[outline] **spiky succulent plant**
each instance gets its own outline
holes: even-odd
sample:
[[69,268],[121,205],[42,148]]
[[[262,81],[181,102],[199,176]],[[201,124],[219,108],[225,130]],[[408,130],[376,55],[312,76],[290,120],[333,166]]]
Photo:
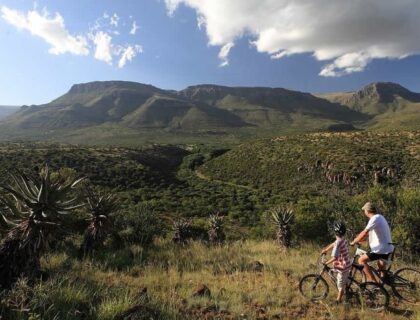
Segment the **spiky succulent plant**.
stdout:
[[294,219],[294,213],[292,209],[285,208],[281,207],[273,207],[270,211],[272,218],[277,230],[276,233],[277,242],[280,248],[283,249],[290,247],[291,243],[291,232],[290,225]]
[[180,220],[175,220],[172,225],[172,229],[173,233],[172,241],[175,243],[183,245],[187,243],[188,240],[191,236],[191,225],[192,223],[190,219],[178,219]]
[[224,225],[224,218],[218,213],[210,215],[208,222],[208,234],[210,243],[216,244],[220,244],[224,242],[225,238],[225,234],[223,229]]
[[116,211],[118,206],[117,200],[113,194],[107,193],[96,192],[91,189],[86,189],[85,194],[89,216],[88,221],[88,225],[84,235],[84,239],[81,246],[81,256],[84,257],[92,253],[96,249],[102,246],[109,231],[112,231],[112,220],[110,215]]
[[32,277],[39,272],[39,261],[41,253],[47,248],[49,237],[65,225],[66,217],[69,213],[83,205],[78,197],[72,192],[83,179],[70,178],[59,173],[52,175],[47,165],[40,172],[38,177],[30,177],[22,173],[16,175],[12,173],[8,182],[0,185],[3,192],[0,198],[3,208],[0,214],[0,224],[4,229],[6,234],[0,246],[0,287],[9,287],[20,276]]

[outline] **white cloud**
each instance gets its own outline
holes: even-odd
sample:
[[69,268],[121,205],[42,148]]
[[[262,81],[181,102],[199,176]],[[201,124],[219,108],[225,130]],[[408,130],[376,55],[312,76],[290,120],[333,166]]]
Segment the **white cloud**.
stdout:
[[229,56],[230,50],[234,47],[234,43],[231,42],[226,44],[220,49],[218,57],[221,61],[220,65],[221,67],[228,66],[229,64]]
[[3,6],[1,8],[1,17],[8,23],[21,30],[27,30],[33,35],[40,37],[50,45],[49,53],[57,55],[66,53],[70,53],[76,55],[88,55],[89,51],[87,41],[85,37],[80,35],[76,36],[70,34],[66,29],[63,17],[58,13],[52,16],[45,10],[41,13],[34,9],[25,14],[19,11]]
[[115,26],[113,27],[118,27],[118,25],[120,18],[115,12],[113,15],[113,16],[110,17],[110,25]]
[[[122,68],[130,61],[132,61],[138,54],[143,52],[143,48],[137,44],[126,44],[125,47],[118,45],[118,41],[114,44],[113,35],[117,40],[121,32],[117,29],[120,17],[115,13],[111,16],[106,13],[94,21],[93,25],[89,29],[84,35],[73,35],[66,29],[63,17],[59,13],[55,13],[55,16],[51,16],[46,9],[38,12],[35,2],[34,9],[26,13],[3,6],[0,8],[1,18],[18,29],[21,30],[28,30],[32,35],[40,37],[50,45],[49,53],[56,55],[60,54],[69,53],[77,55],[89,55],[89,48],[93,48],[93,57],[98,60],[106,63],[112,66],[114,58],[118,58],[118,67]],[[130,33],[134,35],[139,27],[134,20]]]
[[[225,47],[225,51],[229,52],[226,46],[245,36],[252,37],[252,43],[258,52],[266,53],[275,59],[302,53],[311,53],[317,60],[328,62],[320,72],[320,76],[338,76],[363,71],[373,59],[400,59],[420,52],[420,42],[418,38],[420,31],[420,5],[418,0],[351,0],[233,0],[165,0],[169,15],[173,15],[177,7],[182,4],[194,9],[197,13],[199,27],[205,26],[210,45]],[[220,51],[222,66],[227,60],[227,55],[222,55]]]
[[100,31],[93,36],[93,42],[95,45],[95,52],[94,57],[98,60],[103,61],[109,64],[112,64],[113,56],[113,51],[112,38],[108,33],[101,31]]
[[132,27],[129,33],[132,35],[135,35],[136,34],[138,29],[139,29],[139,27],[136,22],[137,21],[133,21],[132,26]]
[[118,64],[118,67],[121,68],[125,66],[127,62],[131,61],[135,58],[138,53],[142,53],[143,52],[143,48],[139,45],[128,45],[127,47],[123,48],[120,49],[120,56]]

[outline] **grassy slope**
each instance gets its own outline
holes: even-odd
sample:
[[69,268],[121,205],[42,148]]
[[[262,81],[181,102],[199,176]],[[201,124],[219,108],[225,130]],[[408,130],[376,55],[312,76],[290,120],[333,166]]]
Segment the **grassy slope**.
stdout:
[[[326,134],[313,134],[301,136],[294,136],[260,140],[250,143],[243,144],[222,156],[205,164],[200,170],[208,177],[221,180],[277,192],[293,190],[296,194],[312,193],[321,190],[329,190],[332,186],[326,182],[323,170],[306,170],[313,167],[318,159],[324,162],[330,161],[333,165],[333,172],[345,172],[349,174],[358,176],[357,184],[360,186],[372,184],[373,176],[373,170],[363,171],[362,165],[386,167],[401,166],[401,178],[404,182],[404,177],[409,177],[410,182],[419,184],[420,178],[420,156],[419,149],[420,133],[403,132],[387,133],[358,132],[360,133]],[[304,167],[302,171],[298,173],[298,167]]]
[[397,129],[410,130],[418,130],[420,122],[420,103],[418,102],[408,100],[397,95],[395,95],[392,102],[382,103],[373,98],[366,97],[359,100],[354,106],[354,101],[349,104],[353,95],[357,94],[353,92],[345,92],[343,93],[337,93],[317,94],[316,96],[327,100],[331,102],[349,106],[363,112],[374,116],[372,120],[360,124],[360,127],[368,129],[379,130],[393,130]]
[[[220,247],[210,247],[197,243],[182,248],[161,240],[157,242],[154,248],[146,252],[135,246],[97,257],[95,261],[81,262],[75,259],[72,252],[52,254],[43,261],[43,268],[52,275],[47,281],[35,287],[32,299],[27,303],[32,310],[43,314],[43,319],[74,319],[76,314],[91,319],[111,320],[116,315],[139,303],[139,290],[146,287],[149,300],[147,305],[161,314],[153,319],[273,319],[373,319],[379,317],[384,320],[406,319],[405,315],[412,315],[411,319],[416,319],[420,308],[392,302],[392,310],[378,314],[363,310],[359,307],[333,306],[335,290],[330,284],[330,294],[323,304],[314,304],[304,300],[298,292],[298,280],[305,274],[315,272],[317,256],[320,248],[308,245],[281,254],[272,241],[256,242],[250,241],[233,243]],[[192,297],[192,291],[200,284],[206,284],[211,291],[211,298]],[[253,266],[256,260],[264,263],[264,272],[253,272]]]
[[17,169],[32,174],[46,162],[52,169],[69,168],[75,170],[79,175],[87,177],[93,184],[122,190],[155,186],[163,187],[174,182],[176,170],[188,152],[180,148],[168,146],[157,146],[145,148],[139,150],[119,148],[92,148],[64,145],[55,145],[39,143],[5,143],[0,145],[0,164],[2,173]]

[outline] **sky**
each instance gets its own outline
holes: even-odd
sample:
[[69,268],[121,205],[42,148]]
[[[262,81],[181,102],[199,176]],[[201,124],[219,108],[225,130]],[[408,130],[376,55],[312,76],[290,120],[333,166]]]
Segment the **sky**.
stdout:
[[44,104],[68,91],[73,84],[101,80],[125,80],[151,84],[160,88],[180,90],[190,85],[208,83],[232,86],[259,86],[280,87],[313,93],[356,90],[371,82],[380,81],[397,82],[413,91],[420,92],[420,0],[165,0],[0,0],[0,105]]

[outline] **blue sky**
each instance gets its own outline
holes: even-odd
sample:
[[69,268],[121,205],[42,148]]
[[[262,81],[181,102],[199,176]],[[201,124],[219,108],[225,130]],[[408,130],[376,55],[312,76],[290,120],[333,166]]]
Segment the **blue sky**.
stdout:
[[[416,1],[404,0],[405,6],[399,6],[387,0],[381,0],[384,5],[380,17],[355,5],[346,8],[351,20],[341,16],[343,28],[336,27],[338,14],[316,17],[317,12],[301,0],[302,7],[290,7],[287,0],[258,0],[258,8],[250,6],[254,0],[246,2],[235,0],[82,0],[40,0],[36,2],[23,0],[0,0],[0,38],[1,44],[0,105],[38,104],[47,102],[66,92],[72,84],[100,80],[126,80],[148,83],[167,89],[181,89],[189,85],[208,83],[235,86],[263,86],[280,87],[311,92],[347,91],[357,89],[372,81],[395,81],[414,91],[420,92],[420,60],[418,44],[419,25],[412,11],[420,8]],[[278,24],[281,17],[290,22],[285,25]],[[408,24],[398,25],[403,15]],[[339,5],[329,11],[341,12]],[[326,0],[312,0],[320,5]],[[139,28],[133,32],[133,23]]]

